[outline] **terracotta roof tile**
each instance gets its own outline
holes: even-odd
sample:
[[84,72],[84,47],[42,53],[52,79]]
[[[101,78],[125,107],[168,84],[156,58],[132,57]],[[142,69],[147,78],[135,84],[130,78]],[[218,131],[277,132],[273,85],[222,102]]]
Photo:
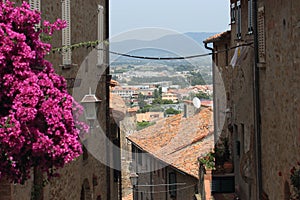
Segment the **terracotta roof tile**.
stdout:
[[112,79],[110,81],[110,86],[113,87],[118,86],[120,84],[118,82]]
[[114,94],[111,93],[110,96],[110,108],[112,112],[112,117],[118,121],[121,121],[125,116],[127,108],[124,101],[121,96]]
[[122,196],[122,200],[132,200],[133,199],[133,195],[134,194],[130,193],[129,194],[123,197]]
[[229,35],[230,37],[230,33],[231,31],[229,30],[221,33],[219,33],[210,37],[203,41],[205,43],[210,43],[215,42],[221,40]]
[[189,118],[185,118],[181,115],[177,115],[157,121],[156,124],[133,134],[128,137],[129,139],[143,150],[151,154],[157,158],[188,174],[197,178],[198,176],[198,164],[197,159],[201,154],[206,153],[212,149],[214,141],[213,134],[213,115],[212,108],[204,108],[201,112]]
[[140,109],[137,107],[131,107],[133,108],[129,108],[128,107],[127,112],[136,112]]

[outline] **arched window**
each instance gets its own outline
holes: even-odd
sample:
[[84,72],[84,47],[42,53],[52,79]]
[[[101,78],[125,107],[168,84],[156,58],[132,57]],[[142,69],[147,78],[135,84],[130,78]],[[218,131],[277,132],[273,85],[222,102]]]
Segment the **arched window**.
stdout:
[[85,179],[83,182],[81,190],[81,193],[80,200],[92,200],[92,197],[90,187],[88,180],[89,179]]

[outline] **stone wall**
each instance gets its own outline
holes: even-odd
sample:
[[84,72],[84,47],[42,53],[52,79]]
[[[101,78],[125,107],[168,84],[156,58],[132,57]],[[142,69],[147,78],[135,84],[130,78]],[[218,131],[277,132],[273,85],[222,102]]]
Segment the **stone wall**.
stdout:
[[129,110],[126,114],[125,118],[120,122],[120,127],[121,135],[120,140],[121,138],[121,166],[122,172],[121,170],[122,176],[122,196],[124,197],[131,193],[132,193],[132,186],[129,178],[132,170],[130,166],[131,166],[132,159],[131,148],[131,142],[129,142],[126,138],[126,136],[128,136],[135,131],[136,131],[136,125],[137,121],[136,116],[136,112],[131,112]]
[[[264,62],[259,62],[260,96],[260,103],[262,151],[262,192],[265,199],[289,199],[288,192],[292,189],[289,178],[290,174],[290,169],[297,164],[300,159],[300,128],[300,115],[299,92],[300,86],[299,47],[298,42],[300,38],[299,30],[300,18],[299,13],[300,5],[300,1],[284,1],[258,0],[258,9],[264,8],[264,13],[263,17],[265,22],[262,31],[265,35],[265,40],[258,41],[260,46],[265,41],[265,51]],[[257,179],[256,175],[257,171],[255,164],[257,159],[255,152],[254,105],[253,101],[254,97],[253,89],[254,85],[254,50],[252,44],[246,49],[246,53],[240,64],[228,69],[222,67],[221,72],[225,87],[229,94],[228,102],[232,110],[231,123],[233,126],[232,143],[234,151],[235,165],[236,192],[239,194],[241,199],[257,199]],[[231,25],[231,47],[241,44],[245,44],[253,42],[253,35],[249,35],[247,30],[248,16],[248,8],[247,1],[242,1],[242,38],[237,40],[236,33],[236,23]],[[223,63],[225,58],[218,57],[218,62]],[[214,45],[214,47],[221,45],[217,41]],[[229,55],[230,59],[234,56],[231,52]],[[237,0],[230,0],[231,4]],[[278,176],[280,171],[283,176]]]
[[[248,33],[248,1],[241,1],[241,38],[237,38],[237,19],[231,25],[230,37],[214,42],[214,49],[220,51],[230,48],[227,52],[218,54],[215,58],[215,77],[221,76],[215,83],[216,97],[215,101],[216,105],[216,126],[222,135],[229,138],[231,151],[234,162],[235,183],[236,191],[241,199],[256,199],[255,195],[256,191],[255,170],[254,128],[253,81],[254,54],[253,43],[253,35]],[[234,56],[237,56],[237,62],[232,62]],[[240,45],[245,45],[247,46],[236,48]],[[236,0],[229,1],[236,4]]]
[[[300,76],[300,48],[298,44],[300,39],[300,17],[299,13],[300,5],[300,1],[286,1],[280,0],[275,2],[270,0],[259,0],[259,7],[264,6],[265,10],[266,62],[260,71],[261,97],[262,133],[262,159],[263,189],[270,199],[288,199],[284,196],[285,186],[285,182],[290,183],[289,177],[291,168],[296,165],[300,158],[300,142],[299,138],[300,130],[299,116],[300,110],[299,102]],[[280,172],[283,174],[281,177],[277,174]]]
[[[69,200],[80,199],[83,192],[86,199],[99,199],[104,200],[110,197],[110,199],[118,199],[118,185],[113,182],[112,170],[109,169],[111,180],[107,180],[107,176],[106,166],[99,161],[94,151],[92,154],[88,153],[88,158],[83,160],[82,156],[71,163],[67,164],[64,168],[59,170],[60,176],[51,180],[43,190],[43,195],[45,200],[52,200],[56,199],[63,200]],[[97,40],[97,5],[101,4],[105,9],[107,1],[103,0],[91,1],[71,0],[71,44],[89,41],[93,41]],[[95,82],[92,89],[102,101],[98,110],[99,127],[95,128],[91,130],[91,136],[96,135],[100,133],[107,134],[106,123],[109,115],[107,112],[108,102],[106,88],[108,87],[106,74],[109,73],[104,65],[98,67],[91,61],[89,67],[89,73]],[[79,69],[83,69],[87,72],[84,67],[85,59],[92,56],[95,59],[91,50],[86,48],[80,48],[72,50],[72,66],[68,69],[63,69],[62,65],[62,58],[61,54],[55,53],[50,53],[46,58],[51,61],[57,73],[64,76],[67,80],[70,94],[74,92],[72,82],[76,77],[84,80],[85,77],[78,75]],[[32,179],[26,182],[25,185],[8,185],[6,181],[1,181],[1,189],[5,189],[11,197],[10,200],[21,200],[31,199],[32,185]],[[61,1],[42,0],[41,5],[42,19],[48,20],[52,22],[61,17]],[[62,47],[61,31],[53,34],[51,42],[53,47]],[[85,85],[81,91],[75,91],[75,100],[80,101],[83,96],[88,93],[88,87]],[[105,156],[105,144],[99,140],[99,150]],[[106,31],[109,25],[104,22],[104,38],[107,38]],[[107,181],[111,183],[111,191],[107,195]],[[5,192],[1,192],[0,199],[10,199],[5,196]],[[105,57],[105,63],[108,62],[107,57]],[[21,0],[17,0],[17,3],[20,4]],[[108,11],[104,9],[104,12]],[[91,81],[89,78],[87,81]]]

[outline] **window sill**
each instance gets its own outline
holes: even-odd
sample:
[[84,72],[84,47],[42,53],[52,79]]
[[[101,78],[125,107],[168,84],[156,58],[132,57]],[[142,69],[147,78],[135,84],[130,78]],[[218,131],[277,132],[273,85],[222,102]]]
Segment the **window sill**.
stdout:
[[70,68],[78,66],[77,64],[63,64],[58,66],[60,67],[60,68],[64,70],[65,69],[70,69]]

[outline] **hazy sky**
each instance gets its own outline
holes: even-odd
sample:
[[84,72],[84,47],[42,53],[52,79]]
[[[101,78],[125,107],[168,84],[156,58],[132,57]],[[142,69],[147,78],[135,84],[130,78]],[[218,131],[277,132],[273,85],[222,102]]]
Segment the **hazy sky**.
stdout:
[[188,32],[221,32],[229,29],[229,0],[159,0],[110,0],[110,35],[112,36],[135,29],[149,27],[156,27],[169,29],[183,33]]

